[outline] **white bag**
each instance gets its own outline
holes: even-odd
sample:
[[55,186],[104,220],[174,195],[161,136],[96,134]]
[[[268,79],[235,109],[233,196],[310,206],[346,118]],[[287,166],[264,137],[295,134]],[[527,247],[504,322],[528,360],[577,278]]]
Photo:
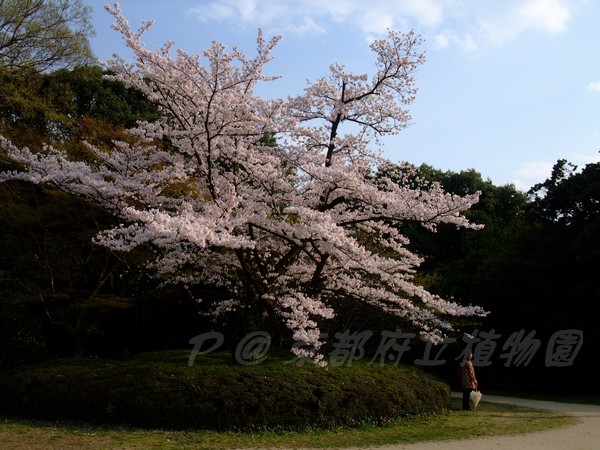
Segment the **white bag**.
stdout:
[[482,393],[478,390],[475,390],[470,393],[470,399],[473,403],[473,408],[476,409],[482,397]]

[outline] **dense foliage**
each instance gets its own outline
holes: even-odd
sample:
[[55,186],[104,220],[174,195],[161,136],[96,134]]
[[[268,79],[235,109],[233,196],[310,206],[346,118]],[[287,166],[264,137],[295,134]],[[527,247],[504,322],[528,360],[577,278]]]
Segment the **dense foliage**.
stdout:
[[93,28],[90,22],[91,7],[87,6],[80,0],[0,0],[0,67],[25,70],[30,73],[62,68],[71,68],[93,62],[93,57],[88,39],[93,33]]
[[[594,381],[600,373],[600,365],[596,356],[600,350],[600,337],[597,330],[597,318],[600,313],[600,218],[600,163],[589,163],[579,170],[565,160],[558,160],[549,179],[533,187],[527,195],[509,186],[498,187],[482,180],[476,172],[444,173],[422,166],[423,176],[433,176],[452,192],[463,193],[481,191],[480,202],[468,211],[470,218],[486,226],[477,233],[447,229],[431,235],[412,230],[411,239],[416,249],[427,257],[420,277],[428,288],[441,295],[453,296],[464,302],[475,302],[492,312],[482,322],[468,324],[464,331],[494,331],[497,346],[488,366],[477,368],[482,385],[497,389],[531,391],[555,391],[566,386],[569,392],[598,392],[598,386]],[[550,338],[561,330],[582,330],[584,344],[571,367],[547,367],[545,359]],[[540,347],[530,360],[525,359],[517,365],[499,357],[511,350],[503,346],[511,335],[521,332],[540,341]],[[450,368],[445,375],[449,381],[455,380],[455,372]],[[526,351],[531,341],[519,342],[522,351]]]
[[90,359],[65,359],[42,365],[21,367],[3,375],[0,381],[0,414],[11,414],[40,419],[70,419],[147,427],[254,430],[275,429],[283,430],[353,426],[366,422],[377,423],[404,416],[432,412],[448,407],[449,391],[445,384],[415,369],[374,364],[358,363],[350,367],[334,367],[324,370],[307,363],[302,367],[284,362],[295,359],[291,353],[270,358],[261,365],[241,366],[228,364],[230,356],[217,353],[199,357],[191,368],[187,366],[188,351],[139,355],[136,359],[125,362]]

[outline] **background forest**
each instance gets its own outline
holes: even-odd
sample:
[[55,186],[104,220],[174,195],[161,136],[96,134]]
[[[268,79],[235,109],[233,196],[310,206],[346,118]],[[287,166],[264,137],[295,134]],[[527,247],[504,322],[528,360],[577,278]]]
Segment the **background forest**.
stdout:
[[[483,230],[458,230],[447,225],[434,234],[417,227],[404,230],[411,239],[412,249],[426,258],[418,278],[424,286],[441,295],[482,306],[492,313],[480,323],[464,323],[464,332],[495,330],[499,336],[491,366],[479,368],[483,386],[550,389],[559,380],[572,380],[573,389],[596,389],[592,374],[598,374],[598,331],[596,326],[600,288],[597,275],[600,267],[600,163],[589,164],[580,170],[566,161],[557,161],[551,177],[525,194],[511,185],[495,186],[472,168],[459,173],[439,171],[429,165],[418,168],[423,177],[441,182],[447,191],[463,195],[481,191],[481,200],[467,213],[472,221],[486,225]],[[57,190],[15,181],[0,184],[0,362],[5,365],[64,355],[124,357],[133,352],[188,347],[190,338],[213,327],[200,313],[200,306],[178,287],[162,287],[139,270],[145,256],[142,252],[124,257],[92,243],[92,237],[113,218],[97,208]],[[113,138],[126,139],[125,128],[158,115],[150,103],[118,83],[102,79],[102,68],[90,66],[34,74],[4,69],[0,74],[0,132],[20,145],[39,148],[46,142],[85,158],[82,140],[108,145]],[[573,367],[545,368],[544,353],[548,339],[557,331],[565,329],[583,330],[584,343]],[[392,321],[367,308],[346,307],[326,330],[331,334],[349,329],[353,331],[395,329]],[[497,359],[501,346],[510,335],[521,330],[542,341],[533,359],[505,367],[507,360]],[[459,338],[447,351],[445,368],[450,372],[460,345],[465,345]],[[14,164],[3,155],[1,170],[15,169]]]
[[[567,385],[572,393],[598,393],[600,338],[597,325],[600,303],[600,162],[578,168],[564,160],[558,160],[550,178],[525,193],[510,185],[496,186],[475,171],[444,172],[425,164],[417,169],[422,178],[440,182],[449,193],[466,195],[481,191],[480,201],[465,214],[471,221],[485,225],[483,230],[458,229],[442,225],[435,234],[407,222],[402,231],[411,239],[410,249],[425,258],[417,281],[432,292],[465,304],[477,304],[491,312],[487,318],[457,324],[460,331],[479,338],[488,333],[497,336],[489,364],[477,367],[481,389],[554,391]],[[116,219],[97,207],[51,187],[42,187],[16,180],[0,183],[0,367],[64,356],[127,358],[137,352],[190,347],[190,339],[215,327],[204,315],[200,305],[182,289],[148,277],[141,267],[151,255],[151,247],[121,254],[93,244],[91,238]],[[16,63],[0,55],[0,133],[18,145],[37,150],[49,143],[78,159],[87,158],[83,140],[108,149],[113,139],[128,140],[125,130],[140,120],[153,120],[160,114],[143,96],[119,83],[103,79],[104,69],[90,64],[56,69]],[[330,335],[347,330],[374,332],[366,351],[374,353],[381,331],[397,329],[398,323],[367,306],[339,305],[336,318],[324,326]],[[571,367],[548,367],[544,358],[550,339],[560,330],[582,330],[584,344]],[[426,368],[452,382],[464,342],[460,333],[447,348],[444,365]],[[425,345],[415,342],[404,362],[423,356]],[[0,153],[0,172],[19,168],[4,153]],[[521,348],[521,358],[508,359],[507,350]],[[527,358],[527,348],[537,350]],[[209,285],[203,296],[212,294]]]

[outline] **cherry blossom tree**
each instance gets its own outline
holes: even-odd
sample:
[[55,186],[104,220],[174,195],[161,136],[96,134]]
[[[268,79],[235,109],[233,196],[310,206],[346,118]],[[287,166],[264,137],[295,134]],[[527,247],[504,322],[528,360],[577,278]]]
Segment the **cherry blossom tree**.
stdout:
[[117,19],[114,28],[121,33],[135,56],[132,64],[118,57],[106,63],[114,79],[140,91],[163,111],[161,120],[141,123],[129,131],[136,143],[115,142],[109,151],[87,145],[95,161],[72,161],[67,154],[49,146],[37,153],[2,139],[0,144],[13,159],[23,164],[24,170],[2,174],[2,180],[18,178],[36,183],[49,183],[103,206],[119,218],[120,224],[97,235],[96,242],[122,253],[144,244],[155,249],[156,258],[147,264],[154,275],[191,288],[203,284],[218,286],[223,298],[201,298],[216,317],[243,310],[255,311],[260,317],[278,318],[293,333],[295,354],[321,361],[319,323],[335,314],[328,304],[332,298],[367,303],[421,329],[424,336],[435,341],[452,329],[451,316],[485,315],[479,307],[462,305],[434,296],[412,280],[422,259],[407,249],[408,240],[400,233],[398,225],[406,221],[417,222],[434,231],[441,222],[477,229],[460,214],[478,200],[476,196],[458,196],[445,193],[439,184],[418,181],[406,166],[400,169],[380,155],[380,137],[401,131],[411,120],[407,107],[415,97],[414,73],[425,59],[419,51],[420,38],[413,33],[390,32],[387,39],[374,41],[371,46],[376,58],[374,75],[353,75],[340,65],[331,65],[329,75],[308,86],[300,96],[286,99],[265,99],[254,94],[255,85],[273,79],[262,73],[279,38],[266,40],[259,30],[256,57],[248,58],[240,50],[214,43],[200,55],[189,54],[169,43],[153,51],[147,50],[141,39],[152,23],[144,23],[138,31],[133,31],[117,5],[106,9]]

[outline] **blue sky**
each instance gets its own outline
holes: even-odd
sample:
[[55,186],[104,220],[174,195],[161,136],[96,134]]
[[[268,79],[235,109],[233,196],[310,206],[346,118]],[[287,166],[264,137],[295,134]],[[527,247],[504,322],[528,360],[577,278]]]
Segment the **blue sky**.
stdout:
[[[405,31],[412,29],[426,39],[422,47],[428,58],[417,74],[418,96],[411,108],[412,124],[399,135],[386,139],[384,154],[393,161],[406,161],[416,164],[426,163],[438,169],[456,171],[473,168],[498,185],[512,183],[524,190],[547,178],[555,161],[563,157],[580,167],[600,159],[600,1],[592,0],[185,0],[122,0],[120,6],[135,29],[143,18],[156,21],[146,36],[147,47],[154,48],[169,40],[186,51],[198,54],[214,40],[238,47],[253,56],[258,27],[268,36],[283,35],[266,73],[283,77],[262,87],[257,93],[265,96],[284,97],[300,93],[308,80],[315,80],[327,74],[329,65],[337,61],[355,73],[371,73],[374,57],[368,46],[373,39],[385,36],[387,28]],[[94,9],[93,18],[96,35],[90,42],[99,60],[108,60],[114,52],[126,58],[128,54],[118,33],[111,29],[112,17],[104,11],[101,1],[85,0]]]

